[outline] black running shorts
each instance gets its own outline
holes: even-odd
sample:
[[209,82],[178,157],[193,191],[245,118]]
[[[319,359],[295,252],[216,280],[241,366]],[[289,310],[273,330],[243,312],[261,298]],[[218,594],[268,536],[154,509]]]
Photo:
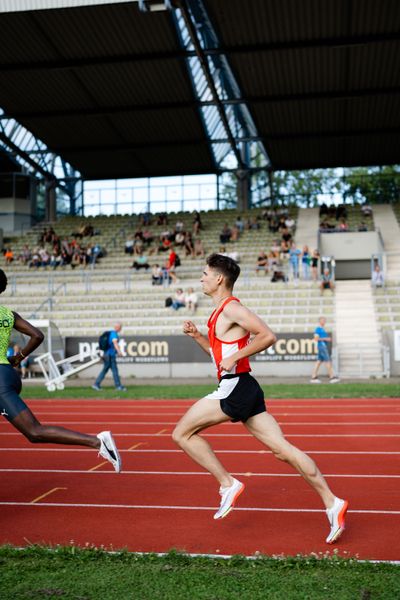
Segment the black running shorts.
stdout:
[[251,417],[266,411],[264,394],[258,382],[248,373],[243,373],[236,375],[232,374],[224,375],[220,381],[217,390],[206,396],[207,398],[219,400],[221,409],[226,415],[230,417],[232,422],[236,422],[240,421],[245,422]]
[[0,364],[0,415],[4,416],[7,420],[12,421],[21,412],[28,407],[19,395],[22,387],[21,379],[15,369],[10,365],[4,364]]

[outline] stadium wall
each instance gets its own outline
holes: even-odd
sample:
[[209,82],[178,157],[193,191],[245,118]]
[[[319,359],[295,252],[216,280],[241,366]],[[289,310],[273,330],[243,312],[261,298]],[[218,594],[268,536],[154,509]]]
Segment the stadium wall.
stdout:
[[383,253],[384,249],[379,233],[376,230],[371,232],[352,232],[324,233],[320,235],[320,242],[319,249],[321,256],[334,257],[336,265],[335,268],[335,275],[336,279],[370,279],[371,275],[371,255]]

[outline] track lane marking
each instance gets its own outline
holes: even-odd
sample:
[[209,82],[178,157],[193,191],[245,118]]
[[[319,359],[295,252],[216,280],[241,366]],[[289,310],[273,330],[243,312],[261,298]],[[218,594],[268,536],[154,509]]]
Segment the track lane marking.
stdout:
[[[92,449],[76,448],[45,448],[17,447],[0,448],[0,452],[49,452],[53,453],[58,452],[92,452]],[[400,451],[351,451],[329,450],[308,450],[306,449],[302,451],[308,454],[321,454],[356,455],[400,455]],[[213,451],[217,454],[272,454],[272,452],[268,450],[232,450],[222,449]],[[137,453],[178,453],[183,454],[183,451],[178,449],[138,449]],[[119,453],[126,453],[132,451],[129,449],[120,449]]]
[[[156,471],[134,470],[124,470],[119,475],[163,475],[172,476],[210,476],[210,473],[199,471]],[[94,469],[85,470],[63,469],[31,469],[23,468],[19,469],[0,469],[0,473],[52,473],[75,474],[85,474],[94,473]],[[400,479],[400,475],[394,474],[330,474],[324,473],[324,478],[353,478],[370,479]],[[297,473],[271,473],[249,472],[236,472],[232,471],[231,474],[237,476],[273,477],[296,477],[301,478],[302,476]],[[114,475],[114,471],[101,471],[94,474],[103,475]],[[67,489],[65,488],[54,488],[57,489]]]
[[137,443],[128,448],[128,451],[131,450],[135,449],[141,446],[142,445],[148,445],[148,443],[146,442],[140,442],[138,443]]
[[33,504],[37,503],[44,498],[47,497],[55,492],[59,490],[65,490],[69,488],[63,487],[56,487],[52,489],[31,501],[29,504]]
[[[215,506],[195,506],[173,505],[141,505],[119,504],[69,503],[57,503],[53,502],[39,503],[32,504],[31,502],[0,502],[0,506],[17,506],[40,507],[84,508],[99,508],[122,509],[128,509],[167,510],[190,510],[215,511]],[[325,513],[324,509],[293,508],[257,507],[235,507],[234,511],[249,512],[271,512],[294,513]],[[400,510],[385,510],[363,509],[352,509],[347,513],[359,514],[382,515],[400,515]]]

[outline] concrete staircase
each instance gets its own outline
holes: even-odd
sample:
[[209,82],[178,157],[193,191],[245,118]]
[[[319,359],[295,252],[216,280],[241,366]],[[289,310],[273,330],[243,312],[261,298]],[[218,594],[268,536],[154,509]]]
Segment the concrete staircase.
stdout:
[[380,230],[384,245],[385,252],[389,253],[386,258],[385,273],[387,279],[398,279],[400,276],[400,228],[397,220],[391,205],[374,205],[373,210],[373,215],[375,228]]
[[302,249],[304,245],[308,245],[310,253],[312,253],[314,249],[318,248],[319,213],[319,208],[310,208],[306,209],[299,209],[297,221],[295,238],[297,247]]
[[369,281],[362,280],[336,281],[335,303],[336,313],[336,344],[338,359],[338,370],[341,378],[356,377],[368,378],[372,376],[379,377],[383,376],[383,363],[381,339],[375,313],[371,286]]

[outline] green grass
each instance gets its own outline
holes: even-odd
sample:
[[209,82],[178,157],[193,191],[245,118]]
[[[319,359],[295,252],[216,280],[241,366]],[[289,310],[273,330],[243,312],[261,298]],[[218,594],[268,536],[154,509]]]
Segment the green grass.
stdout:
[[[157,385],[153,384],[128,386],[128,392],[118,392],[112,387],[106,387],[100,392],[93,390],[90,385],[83,387],[67,387],[63,391],[49,392],[42,386],[24,386],[21,397],[28,398],[124,398],[130,399],[153,398],[182,398],[199,398],[214,390],[217,384],[211,383],[203,385]],[[359,383],[319,384],[278,384],[262,385],[266,398],[342,398],[395,397],[400,398],[400,386],[392,383],[379,383],[367,381]]]
[[59,547],[52,549],[35,546],[20,550],[7,546],[0,548],[0,598],[7,600],[36,600],[48,598],[60,598],[66,600],[287,600],[393,600],[400,597],[400,567],[395,565],[359,562],[354,559],[344,559],[336,557],[292,557],[282,558],[258,557],[254,561],[237,555],[229,559],[194,557],[172,551],[165,556],[132,554],[125,552],[111,554],[93,548]]

